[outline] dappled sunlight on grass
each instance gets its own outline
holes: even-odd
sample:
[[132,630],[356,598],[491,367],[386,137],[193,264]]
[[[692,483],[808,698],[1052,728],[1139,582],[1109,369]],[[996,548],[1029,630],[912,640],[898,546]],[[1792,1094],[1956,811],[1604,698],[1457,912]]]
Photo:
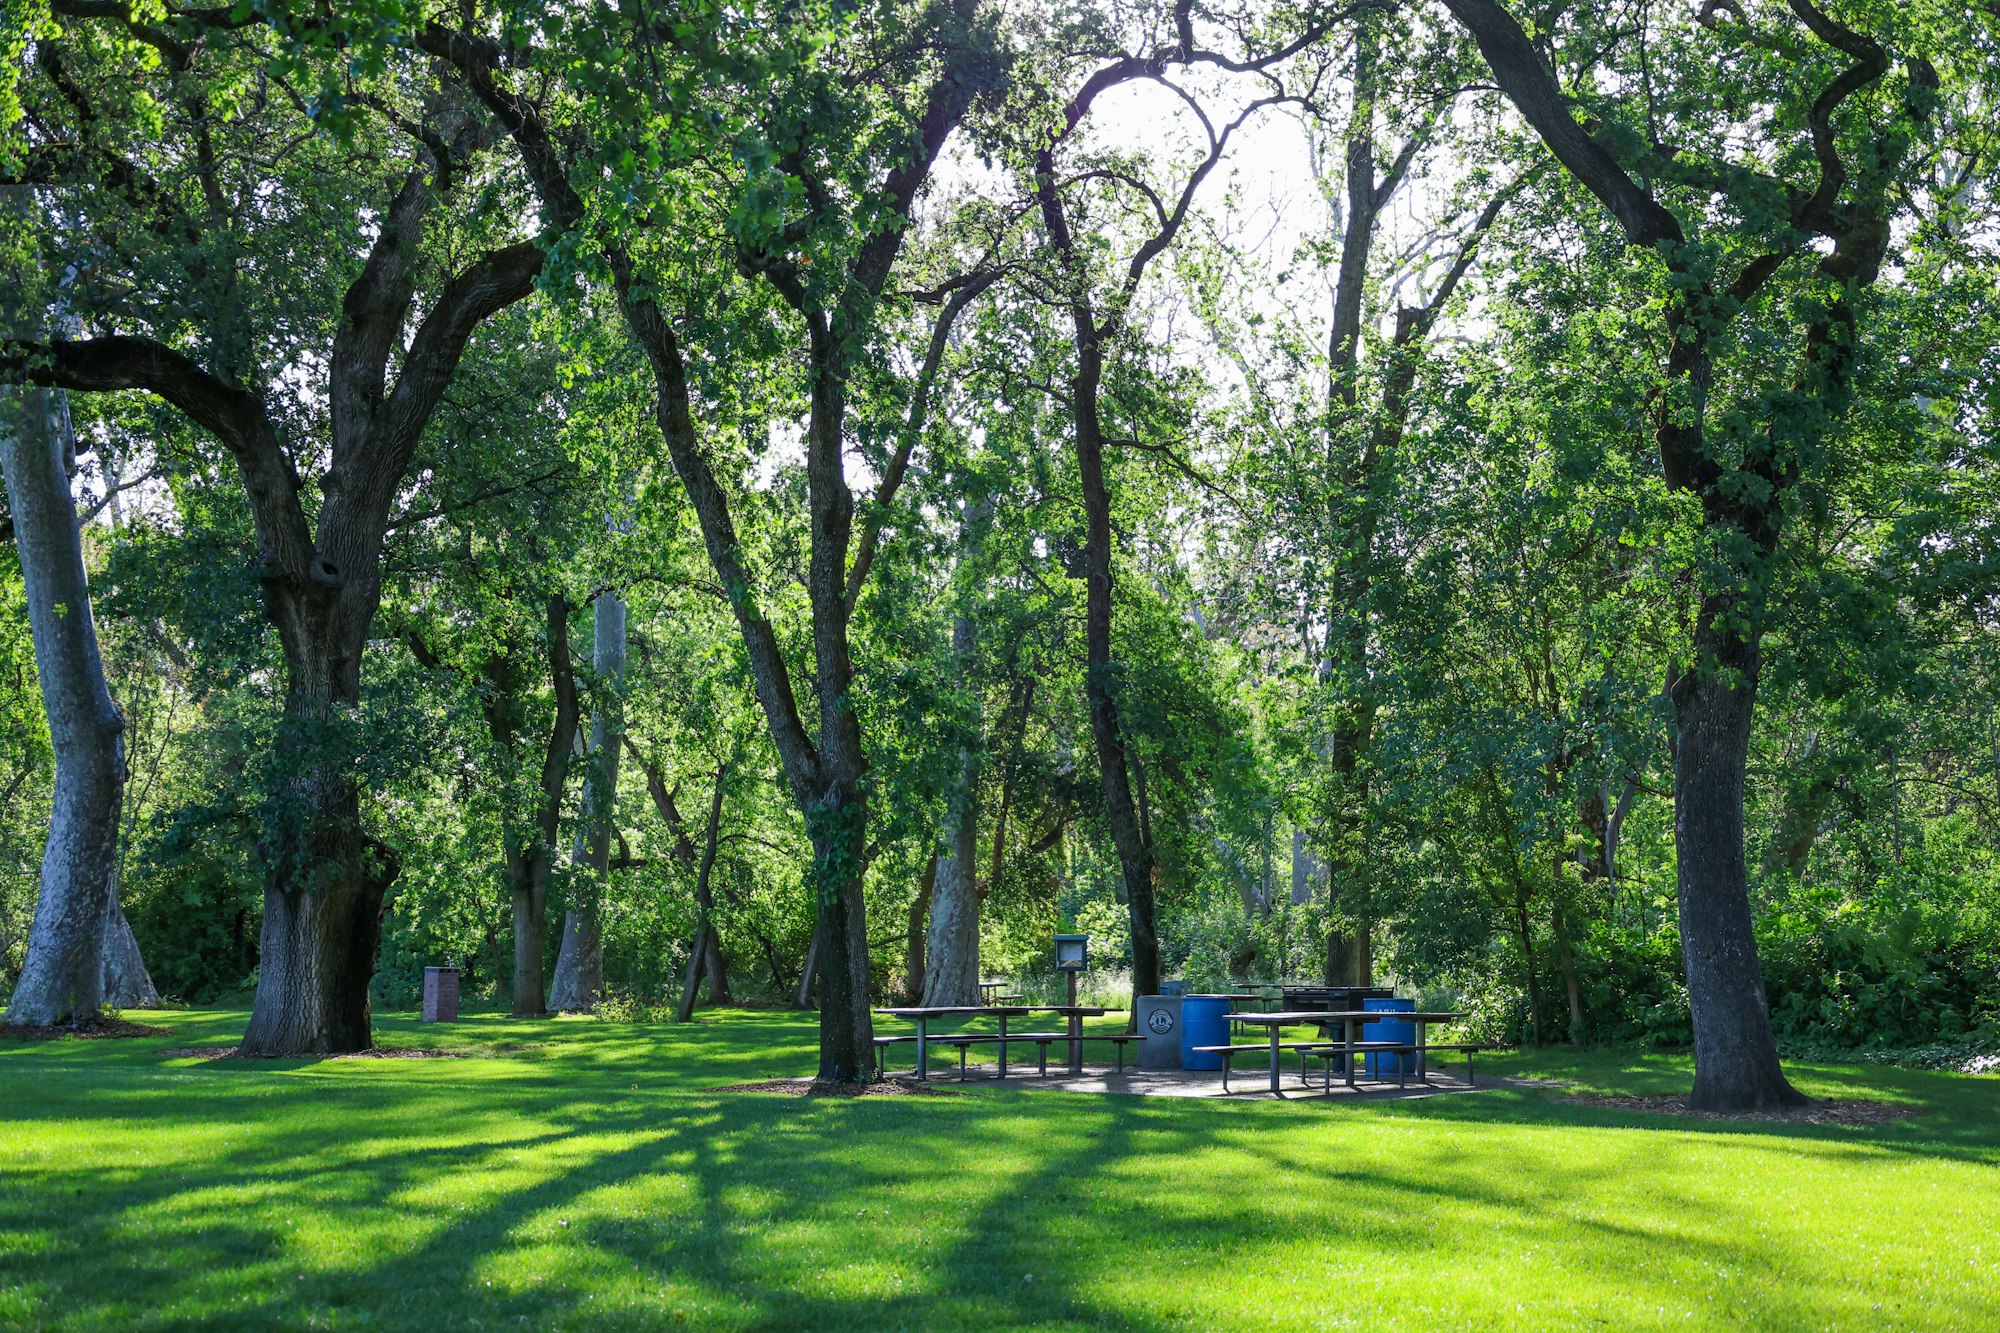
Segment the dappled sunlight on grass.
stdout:
[[[242,1015],[174,1013],[170,1038],[14,1047],[0,1053],[0,1323],[40,1326],[610,1327],[889,1326],[1547,1326],[1986,1326],[2000,1323],[2000,1080],[1828,1066],[1796,1071],[1817,1094],[1912,1101],[1924,1114],[1880,1127],[1733,1125],[1562,1104],[1560,1089],[1506,1088],[1406,1102],[1222,1101],[1111,1097],[969,1084],[961,1098],[808,1099],[713,1092],[715,1085],[805,1073],[814,1063],[811,1016],[731,1013],[683,1027],[475,1018],[450,1028],[382,1021],[381,1044],[451,1047],[463,1060],[164,1060],[162,1050],[232,1042]],[[1491,1069],[1623,1093],[1685,1090],[1685,1060],[1617,1052],[1556,1052],[1496,1060]]]

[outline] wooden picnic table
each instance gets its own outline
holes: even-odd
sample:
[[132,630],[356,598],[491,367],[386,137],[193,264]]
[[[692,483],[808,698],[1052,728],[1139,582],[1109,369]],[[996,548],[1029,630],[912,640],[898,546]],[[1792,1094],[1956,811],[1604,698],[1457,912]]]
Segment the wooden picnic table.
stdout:
[[1290,1011],[1230,1013],[1229,1020],[1267,1027],[1270,1046],[1270,1091],[1281,1091],[1280,1041],[1282,1027],[1316,1024],[1322,1031],[1335,1022],[1343,1024],[1344,1044],[1348,1049],[1345,1064],[1346,1082],[1350,1088],[1354,1085],[1353,1048],[1358,1042],[1358,1027],[1365,1022],[1392,1021],[1413,1023],[1417,1029],[1417,1039],[1414,1044],[1417,1074],[1421,1082],[1426,1078],[1425,1050],[1428,1026],[1433,1023],[1452,1022],[1464,1017],[1462,1013],[1439,1011],[1367,1010],[1343,1010],[1339,1011]]

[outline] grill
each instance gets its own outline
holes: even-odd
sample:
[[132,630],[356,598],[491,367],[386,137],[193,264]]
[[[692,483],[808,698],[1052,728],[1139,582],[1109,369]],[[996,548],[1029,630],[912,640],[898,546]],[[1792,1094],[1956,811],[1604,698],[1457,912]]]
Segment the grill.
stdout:
[[1284,987],[1282,993],[1282,1008],[1292,1012],[1337,1011],[1358,1009],[1363,999],[1389,998],[1394,995],[1393,989],[1385,987],[1331,986],[1309,986],[1305,987]]

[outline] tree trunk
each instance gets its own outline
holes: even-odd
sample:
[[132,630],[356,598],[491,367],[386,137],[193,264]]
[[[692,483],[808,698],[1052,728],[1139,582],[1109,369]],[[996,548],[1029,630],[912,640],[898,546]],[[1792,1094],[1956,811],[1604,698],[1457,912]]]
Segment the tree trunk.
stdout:
[[[509,811],[503,832],[512,917],[513,949],[512,1014],[517,1017],[541,1017],[547,1012],[545,962],[547,892],[552,874],[562,806],[579,713],[568,635],[569,602],[560,593],[547,599],[544,646],[556,706],[544,748],[535,809],[525,829]],[[510,659],[503,653],[488,663],[484,706],[499,763],[513,764],[518,701]]]
[[[980,766],[977,749],[970,744],[961,751],[959,766],[947,803],[946,826],[937,859],[931,899],[926,979],[922,1003],[927,1006],[972,1005],[979,1004],[979,901],[977,880]],[[961,613],[954,626],[954,652],[963,672],[969,672],[974,645],[972,621]],[[970,727],[979,726],[975,711]]]
[[691,950],[676,1016],[678,1022],[689,1022],[694,1008],[698,981],[705,971],[713,937],[711,877],[719,840],[719,827],[725,796],[728,768],[726,763],[719,766],[715,774],[711,803],[704,844],[696,879],[695,894],[699,914],[696,939]]
[[1743,802],[1752,719],[1761,662],[1755,638],[1716,628],[1743,610],[1725,596],[1710,596],[1702,607],[1696,634],[1697,656],[1717,666],[1680,675],[1671,689],[1675,708],[1675,830],[1680,924],[1694,1034],[1696,1071],[1691,1109],[1759,1109],[1801,1105],[1809,1100],[1792,1088],[1783,1073],[1773,1037],[1749,905],[1743,833]]
[[[590,783],[584,797],[585,827],[578,834],[578,860],[595,875],[595,894],[602,894],[609,869],[622,725],[616,693],[622,684],[626,655],[626,605],[613,593],[603,592],[595,600],[593,666],[608,696],[593,718]],[[557,1012],[587,1012],[593,1009],[604,988],[601,922],[595,895],[568,908],[549,1004]]]
[[1581,992],[1580,979],[1575,959],[1574,946],[1569,934],[1567,920],[1559,905],[1552,905],[1551,914],[1552,938],[1557,966],[1564,979],[1569,1013],[1569,1039],[1572,1045],[1581,1045],[1585,1041],[1587,1024]]
[[1103,367],[1102,350],[1093,339],[1078,346],[1079,371],[1072,383],[1077,452],[1086,517],[1086,695],[1109,824],[1119,859],[1127,901],[1133,961],[1133,1012],[1139,997],[1158,993],[1160,972],[1153,875],[1154,851],[1143,830],[1133,792],[1117,694],[1116,669],[1112,656],[1113,583],[1109,493],[1106,480],[1098,399]]
[[161,998],[151,978],[130,925],[114,892],[108,905],[108,915],[102,949],[102,1002],[115,1009],[148,1009],[161,1007]]
[[928,919],[939,855],[934,851],[928,860],[920,881],[919,890],[911,905],[907,927],[905,996],[908,1003],[920,1003],[926,984],[926,939]]
[[1325,976],[1326,984],[1334,986],[1372,986],[1372,923],[1361,919],[1351,931],[1334,930],[1329,932]]
[[728,1003],[732,998],[727,977],[725,960],[720,947],[719,932],[713,926],[712,903],[704,908],[711,913],[711,923],[703,951],[705,984],[707,1002],[712,1006]]
[[1544,1043],[1545,1035],[1540,992],[1534,953],[1531,924],[1529,918],[1525,891],[1517,884],[1514,904],[1515,908],[1517,938],[1523,957],[1526,996],[1529,1006],[1532,1040],[1537,1047]]
[[52,390],[38,388],[0,392],[0,449],[56,771],[52,813],[25,962],[5,1019],[10,1024],[93,1023],[104,1000],[104,929],[117,909],[116,882],[124,778],[123,719],[104,682],[67,465],[72,452],[66,402]]
[[866,1082],[873,1077],[872,1017],[869,987],[869,956],[863,887],[866,858],[867,801],[859,786],[841,783],[827,793],[825,803],[808,813],[808,828],[815,855],[815,881],[819,888],[815,952],[820,1020],[820,1081],[841,1083]]
[[1318,868],[1307,841],[1305,830],[1295,829],[1292,835],[1292,867],[1290,891],[1290,904],[1296,907],[1311,903],[1313,881],[1316,877]]

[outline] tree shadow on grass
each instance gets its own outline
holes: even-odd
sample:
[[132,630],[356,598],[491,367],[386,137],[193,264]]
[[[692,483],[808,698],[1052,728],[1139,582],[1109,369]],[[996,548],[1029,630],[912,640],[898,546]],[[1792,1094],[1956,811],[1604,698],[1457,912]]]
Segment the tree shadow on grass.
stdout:
[[[1204,1322],[1227,1310],[1223,1264],[1258,1265],[1254,1289],[1315,1301],[1383,1257],[1457,1278],[1483,1227],[1526,1253],[1611,1255],[1613,1272],[1592,1278],[1628,1302],[1669,1300],[1690,1275],[1733,1268],[1770,1287],[1758,1311],[1767,1322],[1820,1326],[1852,1315],[1786,1270],[1798,1257],[1746,1220],[1725,1239],[1693,1235],[1649,1217],[1585,1215],[1576,1206],[1607,1173],[1661,1172],[1670,1218],[1707,1206],[1647,1134],[1564,1159],[1560,1143],[1524,1138],[1534,1156],[1512,1172],[1495,1128],[1665,1128],[1713,1135],[1713,1125],[1550,1104],[1535,1093],[1496,1092],[1369,1105],[1194,1102],[1070,1094],[816,1101],[688,1090],[686,1076],[727,1078],[745,1057],[740,1038],[682,1072],[672,1093],[646,1067],[662,1043],[618,1038],[622,1052],[461,1077],[461,1064],[111,1068],[43,1092],[23,1123],[116,1144],[104,1161],[25,1160],[0,1177],[0,1233],[42,1235],[34,1248],[0,1247],[0,1289],[16,1278],[52,1292],[43,1309],[74,1324],[305,1326],[316,1319],[381,1325],[659,1327],[681,1312],[692,1326],[806,1327],[1019,1325],[1154,1328]],[[1883,1131],[1819,1130],[1787,1152],[1872,1156]],[[145,1156],[129,1142],[178,1127],[216,1140]],[[356,1239],[342,1251],[323,1233],[301,1244],[291,1222],[316,1212]],[[120,1281],[99,1280],[103,1255],[118,1255]],[[1419,1135],[1418,1121],[1442,1121],[1443,1137]],[[1679,1267],[1644,1269],[1665,1248]],[[1962,1321],[1997,1312],[1957,1306]]]

